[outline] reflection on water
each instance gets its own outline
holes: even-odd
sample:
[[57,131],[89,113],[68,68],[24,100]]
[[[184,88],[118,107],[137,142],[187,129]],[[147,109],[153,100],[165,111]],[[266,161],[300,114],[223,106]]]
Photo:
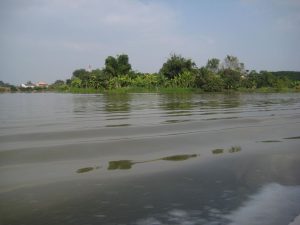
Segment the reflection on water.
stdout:
[[0,94],[0,224],[21,225],[75,225],[79,224],[170,225],[184,224],[195,225],[237,224],[242,225],[289,224],[300,212],[299,172],[300,168],[299,141],[300,93],[274,94],[100,94],[96,95],[48,94]]
[[178,155],[170,156],[162,158],[161,159],[161,160],[174,161],[183,161],[188,159],[197,157],[197,154],[192,154],[190,155]]
[[225,117],[221,118],[209,118],[205,120],[221,120],[219,119],[226,120],[230,120],[240,118],[238,117]]
[[129,124],[109,124],[111,125],[106,125],[106,127],[127,127],[131,125]]
[[232,147],[228,149],[229,154],[230,153],[234,153],[239,152],[243,149],[239,146],[232,146]]
[[300,136],[295,136],[297,137],[288,137],[283,139],[289,139],[287,140],[292,139],[300,139]]
[[[123,94],[106,94],[101,97],[103,97],[104,105],[104,110],[106,114],[106,119],[109,123],[104,126],[106,127],[112,127],[110,128],[119,127],[127,127],[132,125],[128,123],[130,119],[131,103],[131,95],[125,93]],[[123,123],[122,121],[127,121]]]
[[133,162],[130,160],[119,160],[117,161],[110,161],[109,164],[108,168],[106,169],[110,170],[114,170],[119,169],[124,170],[131,169],[133,164],[139,163],[137,162]]
[[191,120],[186,120],[188,119],[184,120],[167,120],[163,123],[181,123],[188,122]]
[[110,170],[114,170],[118,169],[125,170],[131,169],[133,165],[138,164],[146,163],[163,160],[166,161],[183,161],[188,160],[188,159],[197,157],[197,154],[185,154],[183,155],[174,155],[161,158],[157,159],[148,160],[142,161],[136,161],[126,160],[110,161],[107,169]]
[[94,167],[83,167],[85,168],[81,168],[77,170],[77,173],[84,173],[94,170]]
[[[200,155],[198,154],[179,154],[181,155],[176,155],[168,156],[156,159],[153,159],[141,161],[125,160],[121,160],[109,161],[108,164],[107,170],[127,170],[132,169],[133,165],[137,164],[141,164],[153,162],[164,161],[184,161],[189,159],[198,157]],[[240,152],[242,148],[239,146],[234,146],[228,149],[228,153],[233,153]],[[77,173],[83,173],[88,172],[94,170],[94,167],[86,167],[77,170]],[[215,149],[211,151],[214,154],[222,154],[224,153],[224,149]],[[96,167],[97,170],[100,167]]]
[[264,143],[273,143],[282,142],[279,140],[265,140],[260,142]]
[[85,173],[95,170],[100,169],[100,167],[98,166],[96,167],[85,167],[81,168],[76,171],[78,173]]
[[[242,150],[241,146],[234,146],[230,147],[228,150],[227,148],[228,153],[236,153],[241,151]],[[217,154],[222,154],[224,153],[224,149],[214,149],[213,151],[212,149],[212,154],[219,155]]]
[[229,98],[230,99],[225,99],[222,105],[225,108],[235,108],[240,107],[241,103],[240,98],[239,100],[239,95],[237,95],[237,96]]
[[213,152],[211,153],[216,154],[220,154],[224,153],[224,149],[215,149],[211,151]]
[[[270,143],[283,142],[280,140],[265,140],[260,142],[264,143]],[[292,137],[282,138],[285,140],[295,140],[300,139],[300,136],[296,136]]]
[[123,93],[125,94],[107,94],[103,95],[103,99],[105,103],[105,105],[104,110],[107,112],[130,112],[131,108],[130,102],[131,100],[131,95],[129,94]]
[[[157,124],[166,124],[187,123],[191,121],[197,121],[204,120],[208,121],[224,119],[230,120],[242,118],[245,116],[256,116],[258,112],[262,112],[264,115],[273,116],[287,112],[289,109],[287,106],[298,103],[295,98],[290,98],[278,100],[277,95],[257,95],[233,94],[208,94],[200,95],[188,93],[184,94],[124,94],[82,95],[77,95],[72,97],[73,105],[73,112],[80,117],[86,119],[83,115],[90,115],[95,119],[95,123],[89,121],[88,127],[98,126],[109,127],[134,126],[138,126],[142,123]],[[295,105],[295,110],[299,107]],[[276,109],[276,114],[274,112]]]
[[193,101],[193,95],[191,94],[168,94],[166,95],[161,95],[161,102],[160,107],[163,109],[167,111],[171,111],[171,112],[175,110],[177,111],[180,110],[189,110],[193,109],[196,105]]

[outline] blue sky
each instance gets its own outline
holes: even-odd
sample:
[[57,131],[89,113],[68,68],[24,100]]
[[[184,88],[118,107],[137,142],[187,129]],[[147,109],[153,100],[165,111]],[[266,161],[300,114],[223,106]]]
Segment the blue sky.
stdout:
[[0,0],[0,80],[16,84],[30,80],[36,82],[41,80],[51,83],[58,79],[65,79],[70,78],[73,71],[79,68],[87,68],[90,63],[93,68],[102,68],[106,57],[123,53],[128,53],[133,69],[144,72],[157,72],[171,53],[177,53],[194,60],[198,66],[205,65],[207,59],[214,57],[222,59],[228,54],[236,56],[245,64],[247,69],[264,70],[300,70],[300,0],[294,0],[124,0]]

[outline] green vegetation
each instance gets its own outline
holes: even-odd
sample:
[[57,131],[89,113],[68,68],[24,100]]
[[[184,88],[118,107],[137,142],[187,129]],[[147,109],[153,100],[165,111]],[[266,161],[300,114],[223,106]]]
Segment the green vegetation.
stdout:
[[196,63],[192,60],[176,54],[172,54],[162,66],[158,73],[143,73],[132,70],[128,55],[122,54],[115,57],[109,56],[105,59],[104,68],[92,70],[88,71],[84,69],[77,69],[73,72],[71,77],[65,81],[61,80],[57,80],[47,88],[41,88],[37,87],[31,88],[20,88],[0,81],[0,92],[13,91],[25,91],[29,92],[36,91],[52,91],[78,93],[101,93],[106,92],[117,93],[140,92],[160,92],[164,93],[181,92],[222,92],[226,91],[257,92],[273,92],[300,91],[300,72],[288,71],[271,72],[265,71],[258,72],[245,70],[245,65],[236,56],[228,55],[222,60],[215,58],[209,59],[205,66],[197,67]]
[[295,71],[279,71],[275,72],[270,72],[275,76],[281,78],[285,78],[285,77],[292,81],[300,81],[300,73]]
[[192,72],[196,70],[196,64],[190,59],[186,59],[180,55],[172,54],[168,60],[163,65],[159,73],[166,77],[168,79],[173,79],[182,74],[186,72],[192,73]]
[[5,83],[2,81],[0,81],[0,93],[7,92],[13,92],[17,91],[17,88],[14,86],[10,84],[6,83]]
[[[241,91],[249,92],[253,91],[266,92],[270,92],[300,90],[300,79],[295,79],[297,72],[293,73],[284,72],[284,75],[265,71],[255,72],[257,71],[246,71],[243,62],[242,64],[236,56],[227,55],[223,61],[213,58],[208,60],[206,66],[199,67],[190,59],[185,58],[180,55],[172,54],[162,66],[158,73],[148,74],[150,73],[141,73],[133,71],[127,55],[123,54],[115,57],[111,56],[106,58],[104,68],[88,71],[81,69],[75,70],[69,82],[62,83],[57,81],[54,85],[50,85],[56,90],[64,90],[76,93],[89,93],[108,92],[117,93],[140,92],[160,92],[164,93],[175,92],[206,92]],[[286,74],[294,79],[289,79]],[[58,82],[62,85],[57,87]]]

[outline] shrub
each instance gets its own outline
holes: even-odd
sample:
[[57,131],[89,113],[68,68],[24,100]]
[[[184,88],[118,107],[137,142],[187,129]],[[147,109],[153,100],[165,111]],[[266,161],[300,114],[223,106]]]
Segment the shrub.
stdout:
[[186,88],[190,88],[194,87],[195,83],[196,76],[192,73],[188,71],[184,71],[184,72],[175,77],[174,78],[171,82],[171,85],[174,87]]

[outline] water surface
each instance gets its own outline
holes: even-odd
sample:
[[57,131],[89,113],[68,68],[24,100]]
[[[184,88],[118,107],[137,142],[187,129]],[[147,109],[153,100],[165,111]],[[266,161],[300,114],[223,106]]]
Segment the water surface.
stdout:
[[101,95],[45,94],[0,94],[0,224],[52,224],[113,224],[152,225],[169,224],[240,224],[291,224],[300,213],[300,129],[300,94],[120,94]]

